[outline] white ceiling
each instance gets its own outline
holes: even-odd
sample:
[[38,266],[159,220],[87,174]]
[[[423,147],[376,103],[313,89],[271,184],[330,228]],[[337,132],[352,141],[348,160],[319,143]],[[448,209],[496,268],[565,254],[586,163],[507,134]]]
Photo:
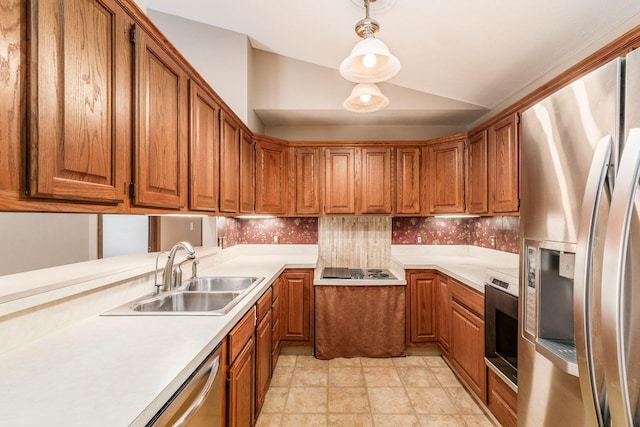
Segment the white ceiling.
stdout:
[[[388,45],[392,53],[400,59],[402,66],[400,73],[386,84],[437,97],[445,98],[475,106],[473,114],[463,115],[459,109],[453,109],[451,118],[439,108],[435,114],[422,115],[427,120],[465,120],[469,124],[479,117],[484,109],[494,108],[575,55],[640,13],[640,2],[636,0],[393,0],[392,5],[382,12],[372,11],[372,17],[380,22],[381,29],[377,36]],[[146,0],[149,8],[248,35],[254,48],[337,71],[339,65],[359,39],[354,31],[355,22],[364,17],[364,10],[349,0],[181,0]],[[279,110],[257,112],[266,124],[271,120],[299,125],[322,123],[327,117],[342,113],[347,121],[354,120],[353,113],[318,108],[302,112]],[[391,105],[381,118],[389,120],[406,118],[410,123],[418,120],[428,107],[394,109],[394,100],[390,97]]]

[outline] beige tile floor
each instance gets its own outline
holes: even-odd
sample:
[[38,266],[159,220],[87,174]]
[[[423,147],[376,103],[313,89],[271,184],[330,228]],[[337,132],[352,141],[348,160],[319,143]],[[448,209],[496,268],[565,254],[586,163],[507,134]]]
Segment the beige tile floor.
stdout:
[[440,356],[412,356],[401,358],[379,359],[359,358],[324,361],[310,356],[281,355],[257,423],[257,427],[311,427],[320,426],[369,427],[450,426],[477,427],[494,425],[461,384]]

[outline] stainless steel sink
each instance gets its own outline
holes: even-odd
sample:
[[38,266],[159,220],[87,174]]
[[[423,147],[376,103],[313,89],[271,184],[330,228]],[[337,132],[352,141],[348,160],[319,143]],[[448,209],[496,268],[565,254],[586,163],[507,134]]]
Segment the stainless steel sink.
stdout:
[[245,291],[251,288],[260,282],[263,279],[259,277],[236,277],[214,276],[205,276],[190,279],[184,282],[179,290],[188,291],[210,292],[215,291]]
[[230,306],[240,294],[239,292],[177,292],[162,295],[136,303],[132,305],[132,310],[139,312],[215,312],[220,311],[223,315],[227,310],[227,306]]
[[264,278],[260,277],[242,277],[207,276],[188,279],[176,291],[164,293],[154,296],[145,296],[102,314],[107,316],[128,315],[207,315],[218,316],[225,315],[247,295]]

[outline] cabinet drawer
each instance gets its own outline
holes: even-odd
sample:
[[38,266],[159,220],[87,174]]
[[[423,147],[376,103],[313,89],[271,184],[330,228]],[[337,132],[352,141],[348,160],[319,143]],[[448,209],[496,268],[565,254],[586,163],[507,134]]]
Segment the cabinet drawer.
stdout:
[[449,290],[452,298],[482,318],[484,318],[484,296],[481,294],[458,282],[452,279],[449,279]]
[[506,427],[517,427],[517,394],[506,384],[489,368],[488,377],[488,407],[501,424]]
[[229,350],[229,364],[231,365],[242,350],[247,342],[252,338],[255,330],[256,322],[255,308],[253,306],[249,311],[238,323],[231,331],[228,336]]
[[256,304],[257,315],[257,319],[258,323],[262,320],[268,311],[271,307],[272,303],[272,288],[269,288],[259,299]]

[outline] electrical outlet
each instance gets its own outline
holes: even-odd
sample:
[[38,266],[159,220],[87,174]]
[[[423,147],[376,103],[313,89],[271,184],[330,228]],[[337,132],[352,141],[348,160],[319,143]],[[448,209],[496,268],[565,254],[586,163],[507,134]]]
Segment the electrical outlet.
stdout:
[[492,248],[496,248],[496,236],[490,236],[490,245]]
[[417,244],[422,244],[422,236],[417,236]]
[[279,242],[279,237],[278,235],[274,235],[273,238],[273,242],[274,244],[278,244]]

